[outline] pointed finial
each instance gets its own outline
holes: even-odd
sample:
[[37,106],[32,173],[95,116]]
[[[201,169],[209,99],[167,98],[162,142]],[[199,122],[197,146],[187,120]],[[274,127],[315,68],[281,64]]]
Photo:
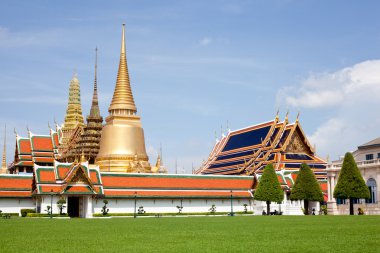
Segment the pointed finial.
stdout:
[[112,100],[110,106],[108,110],[110,114],[125,114],[125,112],[134,114],[138,111],[135,105],[131,87],[128,70],[126,57],[125,34],[125,24],[123,24],[122,31],[122,39],[119,65],[116,83]]
[[81,162],[82,163],[86,162],[86,159],[84,155],[84,149],[82,148]]
[[279,117],[279,109],[278,107],[276,114],[276,119],[280,118]]
[[50,122],[48,120],[48,128],[51,130]]
[[2,173],[6,173],[7,171],[6,155],[6,125],[5,123],[4,136],[4,143],[3,152],[2,163],[1,170],[2,168]]
[[30,131],[28,125],[26,127],[28,133],[30,133]]
[[18,135],[15,127],[14,129],[14,134],[17,136]]
[[288,109],[285,117],[285,121],[288,121],[289,110]]
[[300,114],[299,110],[296,118],[297,123],[299,120]]

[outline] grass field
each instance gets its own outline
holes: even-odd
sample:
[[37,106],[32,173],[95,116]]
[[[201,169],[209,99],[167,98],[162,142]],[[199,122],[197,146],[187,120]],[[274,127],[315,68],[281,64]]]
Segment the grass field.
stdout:
[[146,218],[76,219],[14,218],[8,220],[0,219],[0,252],[23,252],[27,253],[38,252],[60,253],[65,252],[154,252],[288,252],[380,252],[380,216],[271,216],[267,217],[259,216],[243,217],[210,217],[166,218]]

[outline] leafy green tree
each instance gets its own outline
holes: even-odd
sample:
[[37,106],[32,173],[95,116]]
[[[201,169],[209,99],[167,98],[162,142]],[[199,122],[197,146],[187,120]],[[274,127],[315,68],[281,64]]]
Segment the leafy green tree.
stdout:
[[356,163],[351,153],[347,152],[344,158],[342,167],[339,176],[338,181],[333,194],[334,198],[349,199],[350,205],[350,215],[354,215],[353,201],[354,199],[365,198],[369,198],[370,196],[369,190],[365,183],[364,179],[361,175]]
[[267,215],[269,215],[270,211],[270,206],[271,202],[280,202],[282,201],[284,197],[283,190],[282,190],[276,174],[274,168],[272,164],[268,164],[264,169],[262,176],[261,175],[260,181],[254,195],[254,199],[257,200],[262,201],[266,201],[267,207]]
[[315,175],[307,164],[303,163],[301,166],[290,196],[290,200],[304,200],[304,204],[305,214],[308,215],[309,213],[309,201],[323,201],[323,194],[320,185],[315,177]]

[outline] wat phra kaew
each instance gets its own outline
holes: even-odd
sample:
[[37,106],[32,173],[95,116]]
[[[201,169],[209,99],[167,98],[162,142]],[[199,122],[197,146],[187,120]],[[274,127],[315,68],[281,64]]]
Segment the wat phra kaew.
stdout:
[[[125,28],[123,24],[120,59],[116,83],[112,100],[104,123],[98,106],[97,79],[97,64],[95,64],[94,88],[91,109],[85,124],[81,109],[80,84],[75,74],[70,83],[68,104],[63,124],[50,127],[47,135],[36,134],[29,130],[27,136],[20,136],[16,133],[15,153],[13,162],[7,165],[5,160],[5,144],[0,181],[0,209],[4,213],[20,213],[21,209],[30,208],[39,213],[46,213],[48,206],[52,206],[54,215],[58,213],[57,201],[63,198],[66,202],[66,211],[70,217],[92,217],[96,214],[101,214],[104,200],[108,201],[107,207],[110,213],[134,214],[137,208],[151,214],[168,213],[178,213],[180,208],[183,213],[209,213],[212,208],[217,212],[249,212],[259,216],[266,207],[265,202],[253,200],[254,189],[262,173],[263,168],[269,163],[273,164],[284,192],[284,202],[277,204],[272,204],[270,208],[291,215],[302,215],[301,201],[290,201],[289,196],[301,163],[307,163],[313,170],[322,187],[327,199],[326,162],[318,157],[303,131],[298,119],[294,123],[289,122],[287,117],[282,121],[277,116],[271,121],[230,132],[217,141],[207,160],[194,174],[168,174],[159,155],[154,166],[150,164],[146,151],[143,128],[135,104],[130,82],[126,58],[125,37]],[[312,203],[310,207],[319,211],[319,203]]]

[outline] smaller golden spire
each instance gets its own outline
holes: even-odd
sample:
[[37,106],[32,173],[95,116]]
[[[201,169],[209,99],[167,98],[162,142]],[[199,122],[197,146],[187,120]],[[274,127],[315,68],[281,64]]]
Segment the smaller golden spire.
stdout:
[[6,126],[5,124],[4,137],[4,145],[3,149],[2,164],[1,169],[2,173],[6,173],[7,169],[6,158]]

